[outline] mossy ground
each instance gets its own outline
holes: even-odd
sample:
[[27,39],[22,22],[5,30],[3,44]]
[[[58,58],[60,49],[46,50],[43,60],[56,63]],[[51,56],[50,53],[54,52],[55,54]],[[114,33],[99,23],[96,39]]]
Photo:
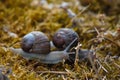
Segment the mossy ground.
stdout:
[[[92,79],[115,80],[120,79],[120,59],[118,58],[113,58],[116,56],[120,56],[120,18],[119,9],[115,9],[117,13],[111,14],[107,14],[110,12],[103,11],[106,9],[102,9],[107,5],[105,3],[104,6],[100,7],[100,5],[96,6],[100,3],[96,2],[98,1],[92,2],[92,5],[86,6],[89,7],[85,9],[85,7],[76,4],[77,0],[48,0],[48,4],[42,5],[35,5],[31,4],[33,0],[1,0],[0,3],[0,56],[0,64],[1,68],[3,66],[7,69],[11,69],[12,73],[7,76],[12,80],[45,80],[43,79],[52,80],[69,80],[73,79],[77,80],[81,79],[82,80]],[[89,49],[93,49],[93,50],[97,49],[96,54],[96,58],[97,56],[96,62],[98,66],[97,66],[95,70],[91,65],[84,61],[75,65],[73,64],[59,63],[54,65],[50,65],[44,64],[34,61],[28,61],[21,57],[21,56],[13,54],[7,49],[12,46],[16,47],[20,47],[20,41],[23,36],[28,33],[35,30],[44,32],[52,41],[52,37],[56,30],[60,28],[66,28],[64,27],[72,28],[79,34],[80,38],[80,43],[82,44],[82,48]],[[78,16],[71,18],[70,18],[66,11],[63,9],[57,7],[57,5],[59,5],[64,1],[69,2],[69,9],[70,9]],[[50,5],[52,5],[52,8],[50,8]],[[97,7],[98,7],[100,8],[96,10]],[[93,6],[93,3],[96,4]],[[51,71],[56,71],[54,72],[50,72]],[[95,7],[95,11],[94,13],[94,9]],[[44,72],[44,71],[48,71],[48,72]]]

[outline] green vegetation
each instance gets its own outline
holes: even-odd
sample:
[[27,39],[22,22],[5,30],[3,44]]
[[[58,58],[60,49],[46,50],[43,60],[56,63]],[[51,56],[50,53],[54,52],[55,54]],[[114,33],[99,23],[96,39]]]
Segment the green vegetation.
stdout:
[[[92,79],[99,80],[97,79],[104,80],[116,80],[120,79],[120,57],[119,59],[120,53],[120,9],[120,1],[118,0],[115,3],[114,0],[100,0],[102,1],[95,0],[56,0],[48,0],[48,3],[39,4],[32,1],[38,1],[36,0],[4,0],[0,0],[0,54],[0,67],[3,66],[6,68],[6,71],[10,69],[13,71],[7,76],[12,80],[42,80],[46,79],[51,80],[69,80],[73,79],[77,80],[81,79],[82,80]],[[15,47],[20,47],[20,41],[23,36],[28,33],[35,30],[44,32],[52,41],[52,37],[56,30],[60,28],[66,28],[64,27],[72,28],[79,34],[80,38],[80,43],[83,44],[81,48],[88,49],[96,50],[95,54],[97,58],[96,58],[94,63],[96,64],[92,66],[85,61],[79,62],[75,64],[59,63],[54,65],[50,65],[44,64],[34,61],[28,61],[18,55],[16,55],[10,52],[8,48],[12,46]],[[64,9],[65,8],[59,8],[59,4],[60,6],[64,1],[68,2],[68,7]],[[76,16],[72,17],[69,16],[66,9],[70,9],[72,12],[76,14]],[[83,1],[80,3],[84,5],[84,8],[82,5],[78,4],[79,1]],[[109,9],[107,8],[105,7],[109,7]],[[4,74],[7,72],[3,72]],[[105,3],[102,5],[100,4]],[[108,1],[113,1],[111,2]],[[114,5],[111,4],[113,3]]]

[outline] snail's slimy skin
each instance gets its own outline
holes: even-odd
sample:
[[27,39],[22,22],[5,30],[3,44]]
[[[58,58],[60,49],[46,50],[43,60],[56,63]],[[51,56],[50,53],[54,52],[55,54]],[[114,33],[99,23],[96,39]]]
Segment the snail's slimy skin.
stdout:
[[[78,58],[80,63],[81,62],[85,61],[85,62],[89,61],[89,58],[90,56],[93,61],[95,58],[94,51],[92,50],[84,49],[80,49],[78,53]],[[76,55],[74,51],[74,54],[69,54],[69,61],[73,63],[74,63],[76,56],[75,58]]]
[[18,54],[25,58],[25,59],[32,60],[36,60],[42,63],[51,64],[55,64],[63,61],[63,59],[67,59],[68,58],[68,54],[70,53],[63,51],[55,51],[51,52],[48,54],[41,54],[29,53],[25,52],[20,48],[16,49],[14,48],[10,48],[10,49],[13,53]]
[[[69,53],[70,55],[72,52],[60,51],[53,51],[48,54],[41,54],[29,53],[25,52],[20,48],[16,49],[11,47],[10,49],[13,53],[21,55],[23,57],[28,60],[36,60],[42,63],[49,64],[55,64],[61,62],[65,59],[65,60],[68,59],[68,60],[71,59],[74,61],[75,59],[75,55],[76,55],[75,52],[73,52],[74,53],[74,55],[73,53],[70,57]],[[79,49],[78,57],[80,62],[84,60],[89,58],[88,56],[90,53],[90,56],[93,60],[94,57],[93,52],[95,52],[91,50],[81,49],[80,51]]]
[[79,59],[81,59],[81,60],[89,58],[89,56],[92,58],[94,58],[94,54],[93,56],[94,51],[85,49],[80,49],[79,52],[78,57],[79,55]]
[[18,54],[25,58],[29,60],[35,60],[33,59],[37,60],[42,63],[51,64],[55,64],[63,61],[63,59],[68,59],[69,57],[69,53],[70,53],[72,52],[68,52],[70,48],[74,43],[77,39],[76,37],[63,51],[53,51],[47,54],[43,54],[29,53],[22,50],[21,48],[17,49],[11,47],[10,50],[14,53]]
[[2,74],[2,72],[0,72],[0,80],[9,80],[9,79],[6,75]]

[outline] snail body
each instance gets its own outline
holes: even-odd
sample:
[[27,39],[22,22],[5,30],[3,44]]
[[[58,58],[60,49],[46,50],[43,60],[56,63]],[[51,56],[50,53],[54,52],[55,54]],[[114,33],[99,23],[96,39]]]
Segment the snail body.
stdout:
[[50,64],[54,64],[62,61],[64,56],[67,56],[63,53],[65,52],[58,51],[55,51],[51,52],[48,54],[40,54],[30,53],[30,54],[27,52],[26,52],[19,48],[20,49],[10,48],[10,50],[14,53],[19,54],[24,58],[28,60],[36,60],[42,63]]
[[[69,52],[69,49],[72,47],[77,45],[79,37],[78,34],[71,29],[65,28],[61,28],[63,29],[58,30],[55,34],[53,38],[53,41],[52,41],[54,45],[53,46],[55,45],[57,48],[61,48],[63,50],[61,51],[50,51],[51,46],[52,47],[50,42],[48,38],[44,33],[36,31],[31,32],[24,36],[21,41],[21,48],[16,49],[12,47],[10,49],[12,52],[20,55],[24,58],[28,60],[36,60],[42,63],[49,64],[55,64],[61,62],[65,59],[66,61],[67,59],[70,60],[71,58],[74,59],[76,58],[74,56],[76,55],[75,52]],[[79,60],[81,60],[83,58],[87,58],[89,52],[90,52],[90,54],[93,52],[89,51],[85,50],[81,50],[78,52]],[[74,53],[72,56],[69,54]],[[56,41],[57,40],[59,41]]]
[[[78,56],[79,62],[88,61],[89,61],[90,57],[93,61],[96,57],[94,54],[94,51],[93,50],[83,49],[79,49],[78,54]],[[74,63],[76,54],[74,51],[74,54],[70,54],[69,57],[69,61],[73,63]]]
[[89,58],[90,56],[93,60],[94,56],[94,54],[93,56],[94,51],[85,49],[80,49],[79,52],[78,56],[79,54],[79,59],[83,60]]
[[62,28],[57,31],[56,32],[53,36],[53,44],[58,48],[63,50],[64,49],[76,38],[77,38],[76,43],[75,41],[74,45],[70,46],[72,47],[77,45],[79,37],[77,33],[73,30],[68,28]]
[[50,43],[48,37],[43,33],[38,31],[35,31],[31,32],[27,34],[22,38],[21,43],[21,47],[23,50],[24,51],[30,53],[44,54],[46,54],[50,52]]
[[10,48],[10,50],[14,53],[19,54],[26,59],[31,60],[35,59],[36,60],[37,60],[42,63],[51,64],[55,64],[60,62],[64,60],[62,59],[67,59],[69,57],[69,53],[70,53],[72,52],[68,52],[68,51],[73,44],[77,39],[75,39],[62,51],[53,51],[47,54],[43,54],[29,53],[24,51],[23,49],[19,48],[20,49]]
[[2,72],[0,72],[0,80],[9,80],[9,79],[6,75],[2,74]]

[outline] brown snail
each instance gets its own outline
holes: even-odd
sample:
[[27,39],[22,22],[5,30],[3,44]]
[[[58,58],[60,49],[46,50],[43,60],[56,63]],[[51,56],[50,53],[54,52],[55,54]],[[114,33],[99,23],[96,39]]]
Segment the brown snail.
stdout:
[[[63,44],[61,48],[64,48],[64,50],[60,51],[50,51],[50,42],[45,34],[41,32],[35,31],[29,33],[22,38],[21,44],[21,48],[16,49],[12,47],[10,49],[12,52],[20,55],[26,59],[31,60],[35,59],[36,60],[42,63],[51,64],[55,64],[63,61],[64,58],[65,60],[68,59],[68,60],[72,57],[68,54],[74,53],[73,56],[74,54],[75,56],[75,52],[69,52],[69,51],[72,45],[73,46],[75,43],[77,46],[76,42],[78,42],[78,35],[75,35],[77,34],[73,31],[68,29],[60,29],[63,30],[64,35],[63,34],[61,35],[59,36],[64,36],[66,37],[61,37],[61,39],[65,40],[69,40],[67,41],[69,42],[65,41],[66,43]],[[82,51],[83,55],[81,55],[81,53],[80,51],[78,56],[81,56],[85,57],[87,53],[85,52],[83,53]],[[64,31],[65,31],[67,35],[65,35]],[[67,37],[69,38],[64,38]],[[69,31],[66,31],[67,30]],[[72,32],[69,32],[70,31]]]
[[9,79],[6,75],[1,72],[0,73],[0,80],[9,80]]
[[34,59],[39,61],[40,62],[48,64],[54,64],[60,62],[64,59],[67,59],[69,55],[69,53],[70,53],[72,52],[68,52],[71,46],[76,42],[77,38],[76,38],[70,43],[69,44],[63,51],[51,51],[50,53],[50,42],[45,34],[41,32],[36,31],[32,31],[34,32],[31,32],[26,35],[22,38],[21,44],[21,48],[16,49],[14,48],[10,48],[10,50],[14,53],[19,54],[26,59],[31,60],[33,60]]
[[46,54],[48,54],[50,51],[50,43],[48,37],[43,33],[38,31],[35,31],[31,32],[27,34],[22,38],[21,43],[21,47],[23,50],[24,51],[30,53]]
[[69,58],[69,54],[72,52],[68,52],[70,48],[74,43],[77,39],[76,37],[63,51],[52,51],[47,54],[38,54],[31,52],[33,53],[27,52],[26,52],[22,49],[20,48],[16,49],[12,47],[10,49],[12,52],[20,55],[26,59],[31,60],[35,59],[36,60],[42,63],[51,64],[55,64],[59,62],[62,62],[64,58],[65,59],[68,59]]
[[64,49],[76,38],[77,38],[77,39],[73,46],[72,47],[77,45],[79,37],[77,33],[73,30],[68,28],[62,28],[57,31],[56,32],[53,36],[53,44],[58,48],[63,50]]

